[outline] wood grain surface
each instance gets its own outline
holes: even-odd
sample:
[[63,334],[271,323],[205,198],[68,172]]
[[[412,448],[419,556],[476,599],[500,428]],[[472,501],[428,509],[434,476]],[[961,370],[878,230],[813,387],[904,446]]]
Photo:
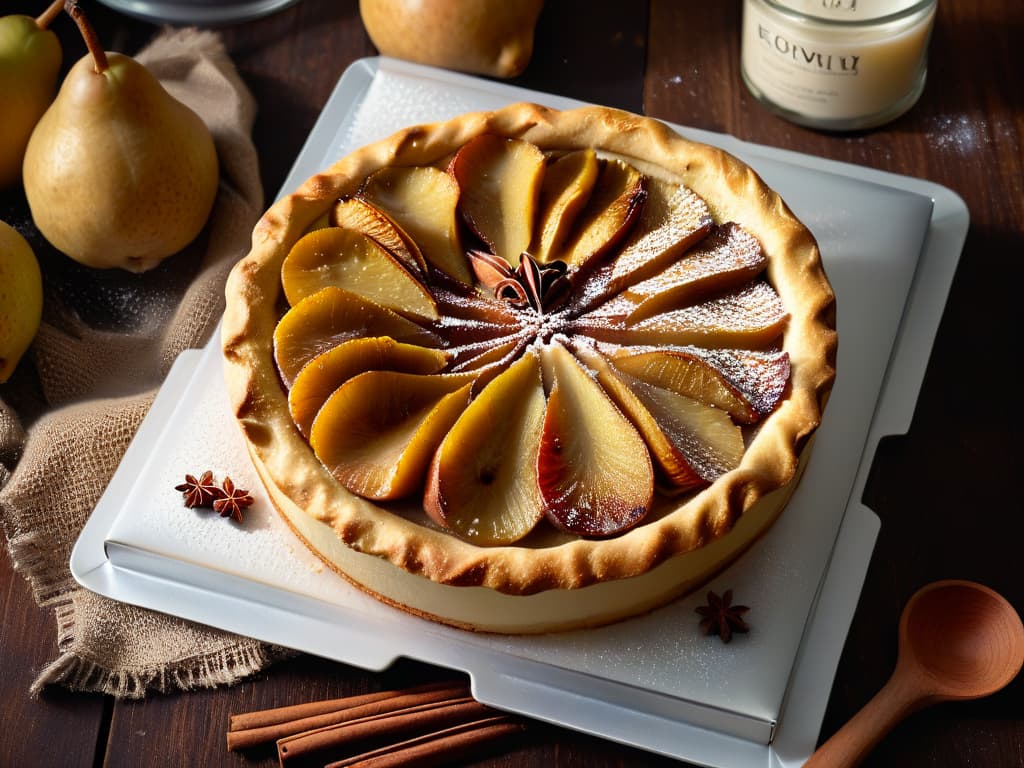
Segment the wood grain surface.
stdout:
[[[994,588],[1024,612],[1024,509],[1019,488],[1024,472],[1024,420],[1018,374],[1024,309],[1024,6],[1014,0],[940,1],[927,86],[919,103],[906,116],[873,131],[834,135],[800,128],[768,113],[743,87],[739,70],[740,2],[547,0],[536,33],[537,49],[527,70],[515,84],[637,111],[683,125],[734,134],[741,139],[927,179],[951,188],[966,201],[972,221],[909,432],[883,440],[864,495],[883,523],[825,714],[820,739],[825,740],[883,685],[895,663],[897,622],[903,604],[917,588],[934,579],[973,579]],[[230,713],[398,687],[446,677],[445,671],[406,661],[379,675],[303,655],[233,687],[124,702],[54,689],[31,699],[27,689],[40,668],[57,654],[53,613],[37,607],[26,584],[3,553],[0,563],[0,766],[276,766],[273,753],[228,754],[224,738]],[[362,27],[356,1],[304,0],[267,18],[220,28],[228,49],[260,105],[254,132],[267,199],[273,198],[338,78],[352,61],[376,53]],[[906,719],[869,756],[864,766],[996,767],[1024,765],[1024,680],[986,700],[935,706]],[[464,765],[483,766],[652,766],[680,764],[591,736],[538,724],[521,744]],[[87,7],[108,49],[135,53],[158,28],[88,2]],[[0,220],[27,224],[24,197],[16,190],[0,195]],[[60,25],[67,66],[85,51],[69,25]],[[0,12],[37,13],[45,3],[14,1],[0,5]],[[58,254],[43,253],[49,279],[67,279]]]

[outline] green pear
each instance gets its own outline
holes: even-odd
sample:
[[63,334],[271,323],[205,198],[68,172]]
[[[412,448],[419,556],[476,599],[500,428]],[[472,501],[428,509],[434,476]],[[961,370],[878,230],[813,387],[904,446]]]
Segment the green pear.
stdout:
[[79,263],[98,268],[120,267],[133,272],[146,271],[182,249],[198,236],[210,214],[218,186],[218,160],[211,134],[203,120],[185,105],[171,96],[144,66],[129,56],[104,51],[80,8],[71,1],[66,6],[84,36],[90,51],[70,69],[55,99],[39,121],[28,144],[23,167],[23,182],[32,217],[43,236],[56,248]]
[[0,121],[0,188],[12,187],[20,181],[24,153],[34,127],[53,99],[62,60],[62,50],[56,35],[48,29],[49,23],[62,10],[63,0],[57,0],[38,18],[21,15],[0,16],[0,92],[3,96],[3,117]]
[[40,327],[43,302],[43,290],[41,270],[31,246],[20,233],[7,223],[0,221],[0,384],[7,382],[28,349]]

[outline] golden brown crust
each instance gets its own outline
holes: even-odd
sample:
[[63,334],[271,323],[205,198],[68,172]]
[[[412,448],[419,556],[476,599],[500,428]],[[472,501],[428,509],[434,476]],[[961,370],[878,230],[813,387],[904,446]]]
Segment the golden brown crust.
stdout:
[[[345,545],[442,584],[489,587],[507,594],[531,594],[548,589],[570,589],[644,573],[674,554],[688,552],[722,535],[761,497],[793,480],[801,451],[818,424],[835,372],[834,296],[825,276],[815,239],[751,168],[719,149],[687,141],[656,120],[599,107],[560,112],[530,104],[516,104],[494,112],[468,114],[452,121],[409,128],[354,152],[273,206],[255,228],[252,251],[235,267],[228,282],[223,342],[229,397],[251,453],[283,497],[310,516],[331,526]],[[362,179],[382,166],[440,164],[458,147],[482,131],[524,138],[544,149],[593,147],[667,169],[704,199],[717,221],[736,220],[759,238],[768,259],[768,277],[791,314],[783,342],[792,366],[790,392],[754,435],[740,466],[667,512],[613,539],[575,540],[548,547],[479,547],[352,496],[319,462],[293,424],[273,361],[272,339],[280,298],[280,266],[291,244],[342,194],[354,192]]]

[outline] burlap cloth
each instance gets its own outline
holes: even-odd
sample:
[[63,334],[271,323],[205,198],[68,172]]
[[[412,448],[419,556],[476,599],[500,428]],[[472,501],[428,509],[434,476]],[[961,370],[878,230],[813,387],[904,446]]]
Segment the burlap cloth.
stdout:
[[43,324],[30,350],[38,378],[35,408],[43,414],[26,415],[28,399],[0,387],[0,519],[14,566],[29,582],[37,602],[55,611],[57,657],[40,671],[30,690],[35,694],[48,684],[133,698],[160,691],[226,685],[257,671],[287,652],[262,643],[101,597],[79,586],[70,573],[69,558],[77,536],[101,495],[179,351],[205,345],[223,312],[225,279],[232,265],[247,252],[252,230],[264,206],[256,152],[251,137],[256,105],[215,32],[167,29],[136,55],[175,97],[192,107],[210,126],[219,156],[221,177],[217,200],[204,234],[188,248],[145,275],[83,269],[60,276],[63,288],[47,285]]

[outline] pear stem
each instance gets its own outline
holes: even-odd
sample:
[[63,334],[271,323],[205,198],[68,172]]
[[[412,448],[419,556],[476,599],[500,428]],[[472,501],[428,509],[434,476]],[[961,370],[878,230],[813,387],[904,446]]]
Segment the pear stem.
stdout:
[[50,24],[63,9],[64,5],[64,0],[54,0],[46,10],[35,19],[35,22],[40,29],[44,30],[48,28]]
[[93,56],[95,73],[101,74],[107,70],[109,66],[106,54],[92,26],[88,20],[84,12],[75,0],[65,0],[64,9],[74,20],[79,29],[88,49]]

